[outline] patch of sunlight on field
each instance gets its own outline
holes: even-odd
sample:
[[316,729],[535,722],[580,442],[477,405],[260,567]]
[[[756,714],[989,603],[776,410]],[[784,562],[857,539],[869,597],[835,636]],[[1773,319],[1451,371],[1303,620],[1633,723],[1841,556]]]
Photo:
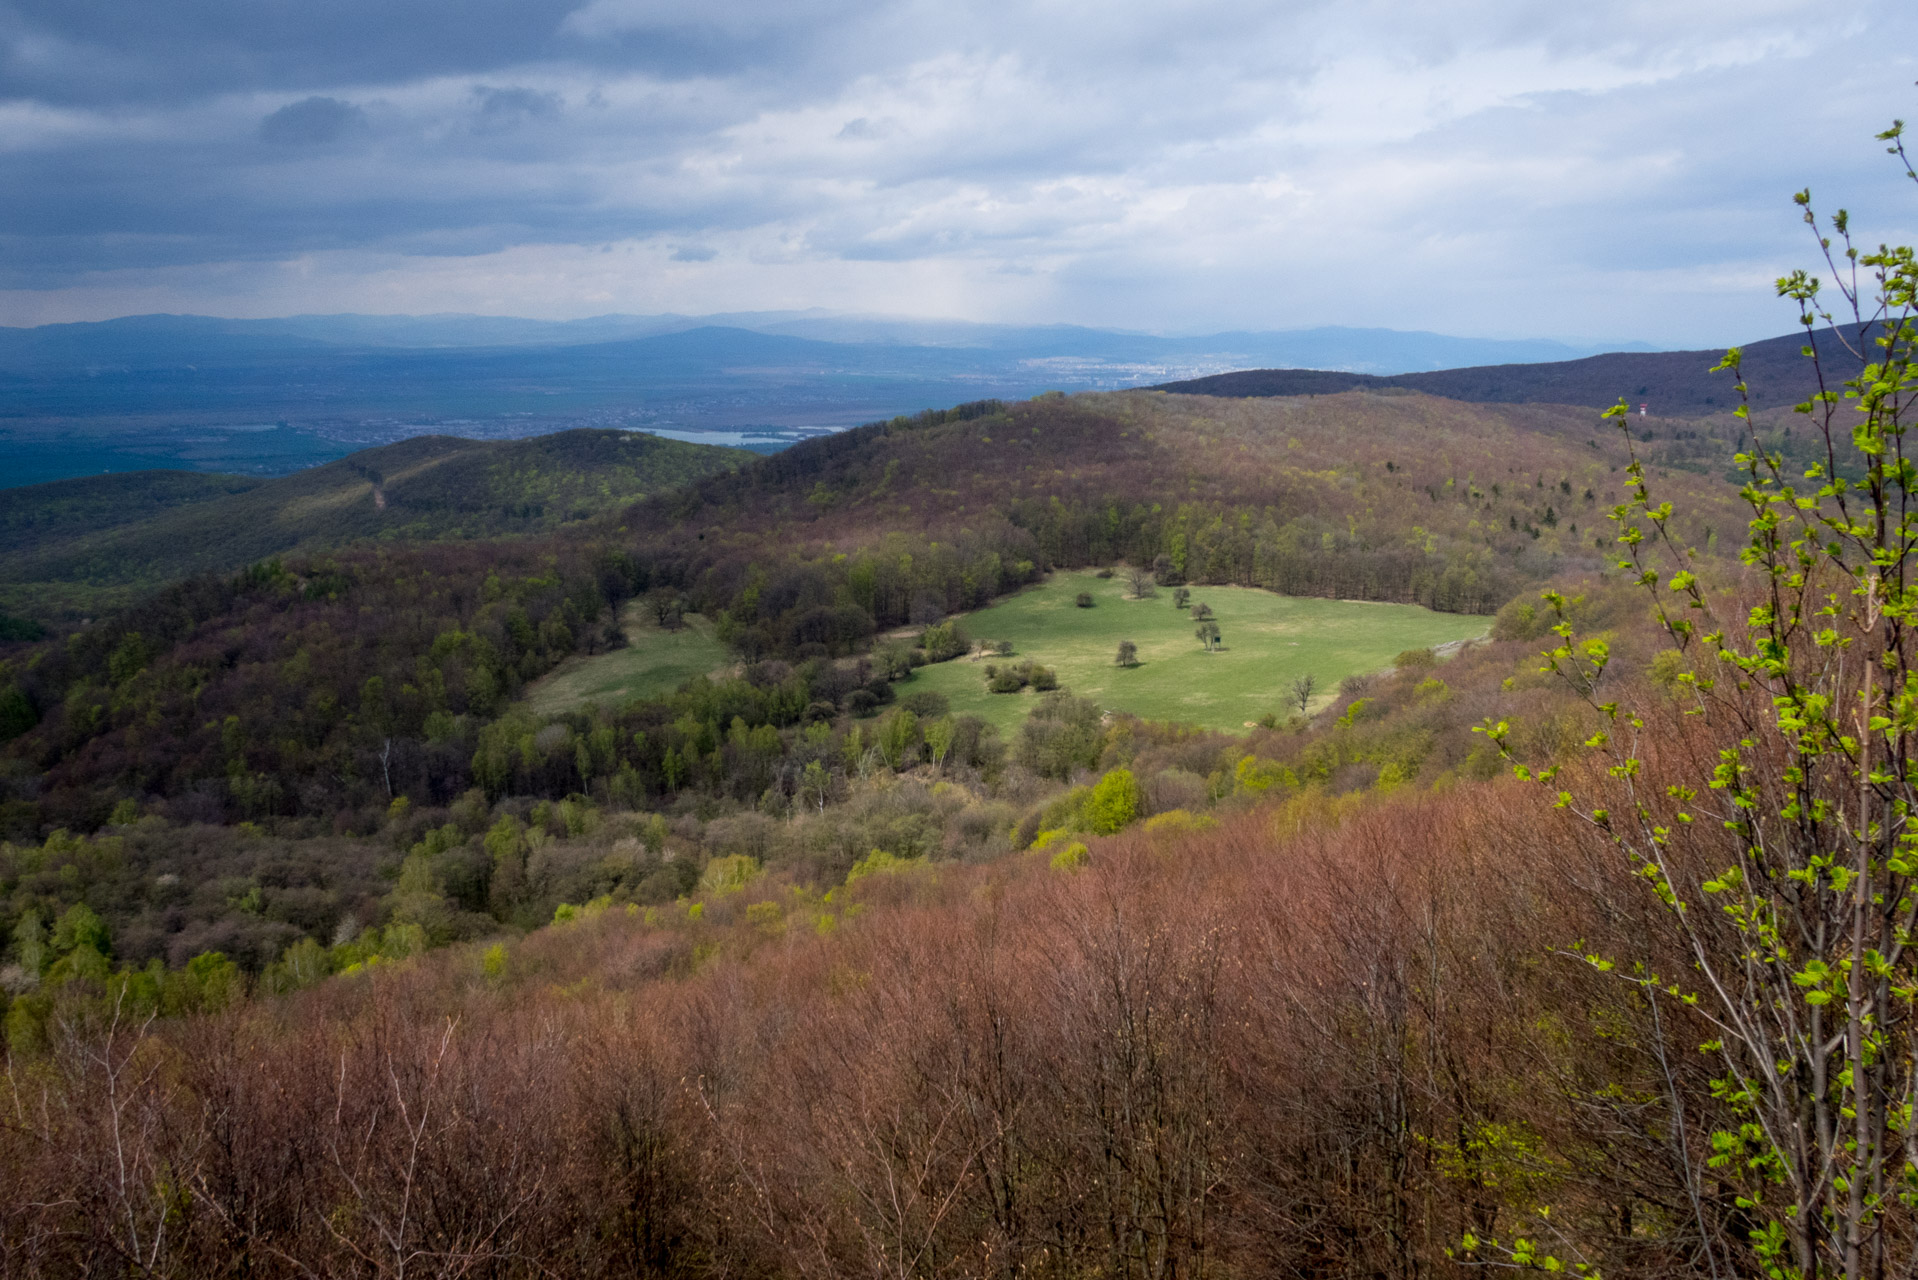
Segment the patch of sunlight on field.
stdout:
[[714,636],[711,622],[699,614],[687,614],[679,631],[663,631],[637,600],[628,603],[621,615],[622,628],[629,642],[625,648],[602,654],[571,658],[527,689],[523,701],[534,714],[552,716],[594,705],[615,707],[635,698],[657,696],[672,692],[689,679],[727,667],[732,662],[729,652]]
[[[1208,654],[1195,636],[1189,610],[1174,609],[1171,590],[1162,588],[1154,599],[1130,600],[1122,576],[1104,579],[1087,572],[1054,574],[1048,581],[963,618],[962,625],[973,640],[1011,640],[1018,660],[1031,659],[1056,670],[1062,686],[1111,710],[1236,732],[1265,714],[1287,715],[1286,694],[1297,677],[1310,673],[1318,681],[1314,709],[1326,703],[1342,678],[1387,667],[1400,652],[1477,638],[1489,628],[1490,618],[1439,613],[1418,606],[1289,597],[1257,589],[1210,586],[1192,587],[1192,602],[1209,604],[1222,633],[1223,650]],[[980,715],[1008,732],[1022,720],[1036,696],[1029,690],[1013,695],[988,693],[984,668],[991,659],[964,658],[923,668],[898,691],[936,690],[950,698],[954,712]],[[1113,661],[1122,639],[1137,644],[1140,666],[1122,670]],[[1076,607],[1079,592],[1092,593],[1094,608]]]

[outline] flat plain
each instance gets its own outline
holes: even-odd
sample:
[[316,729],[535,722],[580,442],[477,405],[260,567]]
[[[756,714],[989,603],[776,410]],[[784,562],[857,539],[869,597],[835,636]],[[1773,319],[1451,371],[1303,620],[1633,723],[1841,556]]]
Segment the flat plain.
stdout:
[[[1091,572],[1059,572],[1044,582],[961,619],[972,640],[1011,640],[1015,653],[1011,659],[962,658],[922,668],[899,691],[935,690],[948,696],[954,712],[980,715],[1009,733],[1033,706],[1034,693],[994,694],[986,690],[985,665],[1030,659],[1055,670],[1062,686],[1111,710],[1234,732],[1267,713],[1287,714],[1287,692],[1298,677],[1310,673],[1317,681],[1314,709],[1327,703],[1342,678],[1387,667],[1400,652],[1477,638],[1488,630],[1486,617],[1441,613],[1412,605],[1290,597],[1258,589],[1217,586],[1192,587],[1192,602],[1211,606],[1224,646],[1209,654],[1195,636],[1190,610],[1176,609],[1170,588],[1142,600],[1132,599],[1122,575],[1103,579]],[[1114,657],[1122,639],[1136,644],[1140,665],[1120,669]],[[1077,607],[1076,596],[1091,593],[1093,608]]]

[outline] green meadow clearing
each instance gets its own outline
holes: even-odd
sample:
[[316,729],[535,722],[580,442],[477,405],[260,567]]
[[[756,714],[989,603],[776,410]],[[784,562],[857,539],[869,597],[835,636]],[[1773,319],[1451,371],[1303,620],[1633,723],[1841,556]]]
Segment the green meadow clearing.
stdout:
[[[1225,648],[1205,653],[1186,610],[1174,609],[1171,590],[1161,588],[1156,598],[1129,600],[1123,578],[1061,572],[1039,585],[963,618],[962,625],[973,640],[1011,640],[1013,659],[959,659],[922,668],[899,691],[935,690],[948,696],[955,713],[978,714],[1009,733],[1032,707],[1034,693],[996,694],[986,691],[986,663],[1031,659],[1056,671],[1062,686],[1111,710],[1235,732],[1267,713],[1286,714],[1286,692],[1298,676],[1311,673],[1319,684],[1315,707],[1326,704],[1342,678],[1387,667],[1401,651],[1476,638],[1490,626],[1487,618],[1439,613],[1418,606],[1287,597],[1257,589],[1213,586],[1192,587],[1192,600],[1212,607]],[[1141,665],[1121,670],[1113,661],[1120,640],[1135,642]],[[1081,609],[1074,600],[1081,591],[1093,594],[1095,607]]]
[[634,698],[657,696],[673,692],[688,680],[730,665],[733,660],[726,647],[714,637],[712,622],[698,614],[687,614],[679,631],[663,631],[638,600],[629,602],[621,614],[621,626],[629,642],[626,647],[604,654],[571,658],[527,689],[523,699],[527,709],[540,716],[554,716],[595,704],[617,706]]
[[[920,668],[898,691],[934,690],[947,696],[955,713],[976,713],[1010,734],[1030,710],[1034,693],[990,694],[984,670],[988,662],[1033,660],[1056,671],[1062,686],[1111,710],[1236,732],[1267,713],[1287,714],[1286,693],[1296,678],[1310,672],[1319,682],[1314,708],[1325,705],[1344,676],[1384,668],[1402,651],[1480,637],[1490,623],[1485,618],[1437,613],[1417,606],[1288,597],[1250,588],[1194,587],[1192,600],[1210,605],[1221,630],[1223,649],[1207,654],[1195,634],[1188,610],[1175,609],[1168,588],[1145,600],[1129,599],[1122,578],[1100,579],[1092,572],[1060,572],[1045,582],[961,619],[973,640],[1010,640],[1015,652],[1009,660],[964,658]],[[678,632],[662,631],[636,600],[621,615],[629,645],[614,652],[570,659],[527,690],[523,704],[536,715],[554,716],[590,705],[616,706],[632,699],[669,693],[694,676],[720,671],[733,661],[706,618],[692,613]],[[1141,665],[1121,670],[1113,661],[1122,639],[1136,644]],[[1076,606],[1081,591],[1094,596],[1094,608]]]

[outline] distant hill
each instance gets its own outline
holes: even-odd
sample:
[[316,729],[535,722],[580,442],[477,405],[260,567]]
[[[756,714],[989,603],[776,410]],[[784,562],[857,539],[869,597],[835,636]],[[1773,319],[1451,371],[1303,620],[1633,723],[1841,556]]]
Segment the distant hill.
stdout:
[[750,460],[746,451],[667,440],[639,433],[584,429],[513,441],[478,441],[442,436],[417,437],[273,480],[153,470],[82,478],[0,491],[0,604],[10,612],[52,621],[86,616],[169,581],[210,570],[231,569],[281,553],[325,548],[365,539],[425,541],[498,537],[541,532],[578,522]]
[[84,475],[165,468],[270,476],[337,459],[352,450],[430,433],[503,440],[586,426],[673,432],[752,432],[762,450],[811,433],[982,398],[1022,399],[1047,390],[1123,389],[1253,367],[1338,369],[1385,376],[1477,365],[1569,360],[1595,351],[1546,340],[1487,340],[1418,332],[1333,327],[1166,336],[1069,325],[990,325],[900,317],[763,312],[718,316],[604,316],[565,322],[478,316],[300,316],[262,321],[163,315],[0,330],[0,488]]
[[[1468,367],[1385,377],[1310,369],[1256,369],[1164,383],[1155,389],[1178,393],[1240,398],[1323,395],[1355,390],[1403,389],[1473,403],[1540,403],[1608,407],[1622,399],[1660,416],[1703,416],[1727,412],[1738,403],[1731,374],[1710,372],[1724,355],[1719,349],[1675,352],[1618,352],[1565,361]],[[1816,389],[1811,362],[1803,357],[1804,336],[1791,334],[1745,345],[1743,369],[1755,409],[1777,408],[1802,401]],[[1856,365],[1830,329],[1819,333],[1816,345],[1829,370],[1847,370]]]
[[307,315],[253,321],[186,315],[150,315],[22,328],[0,326],[0,371],[112,365],[148,368],[183,362],[205,366],[257,359],[376,350],[510,349],[576,347],[645,339],[697,329],[724,329],[858,347],[929,347],[1009,354],[1021,358],[1087,357],[1114,360],[1150,360],[1235,353],[1308,366],[1383,374],[1477,363],[1561,360],[1605,350],[1651,350],[1643,344],[1581,346],[1543,339],[1480,339],[1417,331],[1325,326],[1294,330],[1242,330],[1171,336],[1063,324],[1021,325],[817,312],[747,312],[710,315],[611,315],[564,321],[469,315]]

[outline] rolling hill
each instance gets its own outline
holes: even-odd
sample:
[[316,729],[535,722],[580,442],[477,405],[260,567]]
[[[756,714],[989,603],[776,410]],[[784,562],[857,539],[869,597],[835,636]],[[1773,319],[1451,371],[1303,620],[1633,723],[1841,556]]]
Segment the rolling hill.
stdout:
[[[1474,403],[1549,403],[1607,408],[1621,400],[1647,405],[1654,416],[1687,417],[1726,413],[1738,403],[1731,374],[1710,372],[1724,354],[1720,349],[1671,352],[1615,352],[1566,361],[1481,366],[1383,376],[1312,369],[1253,369],[1161,384],[1158,389],[1187,394],[1229,397],[1285,397],[1335,394],[1355,390],[1406,390]],[[1803,358],[1804,336],[1794,333],[1745,345],[1743,369],[1755,410],[1778,409],[1804,400],[1817,388],[1810,362]],[[1817,347],[1828,368],[1851,372],[1856,364],[1829,328],[1817,334]]]
[[666,440],[640,433],[584,429],[513,441],[482,441],[428,435],[271,480],[166,471],[123,473],[4,490],[0,507],[0,609],[53,622],[89,616],[192,573],[231,570],[274,555],[374,539],[389,543],[521,536],[570,526],[717,471],[733,468],[752,456],[744,451]]
[[[34,786],[17,794],[15,823],[94,828],[123,800],[147,797],[181,815],[271,813],[320,821],[406,789],[440,802],[477,784],[575,792],[608,768],[644,793],[675,789],[665,751],[681,752],[681,711],[634,710],[597,755],[554,757],[515,745],[493,764],[487,734],[544,743],[539,715],[513,710],[519,692],[572,657],[620,648],[619,609],[638,596],[711,620],[714,638],[742,661],[784,671],[765,689],[716,695],[784,728],[814,702],[840,715],[853,689],[883,677],[847,675],[885,632],[976,609],[1058,570],[1111,564],[1158,565],[1163,580],[1260,588],[1292,596],[1381,601],[1484,617],[1545,580],[1600,571],[1612,557],[1606,508],[1624,497],[1624,450],[1587,409],[1525,405],[1476,406],[1410,393],[1246,400],[1125,392],[982,402],[859,428],[738,465],[739,455],[606,434],[550,437],[508,445],[419,440],[155,515],[88,538],[50,542],[7,566],[14,592],[77,609],[140,599],[159,581],[281,555],[283,565],[184,582],[12,665],[17,735],[6,753],[35,761]],[[1705,548],[1739,521],[1730,485],[1654,455],[1654,474],[1687,503],[1673,534]],[[578,464],[595,450],[628,451],[707,474],[674,488],[650,472]],[[748,712],[700,705],[693,718],[725,726]],[[682,747],[711,762],[716,743]],[[1708,436],[1684,445],[1730,452]]]

